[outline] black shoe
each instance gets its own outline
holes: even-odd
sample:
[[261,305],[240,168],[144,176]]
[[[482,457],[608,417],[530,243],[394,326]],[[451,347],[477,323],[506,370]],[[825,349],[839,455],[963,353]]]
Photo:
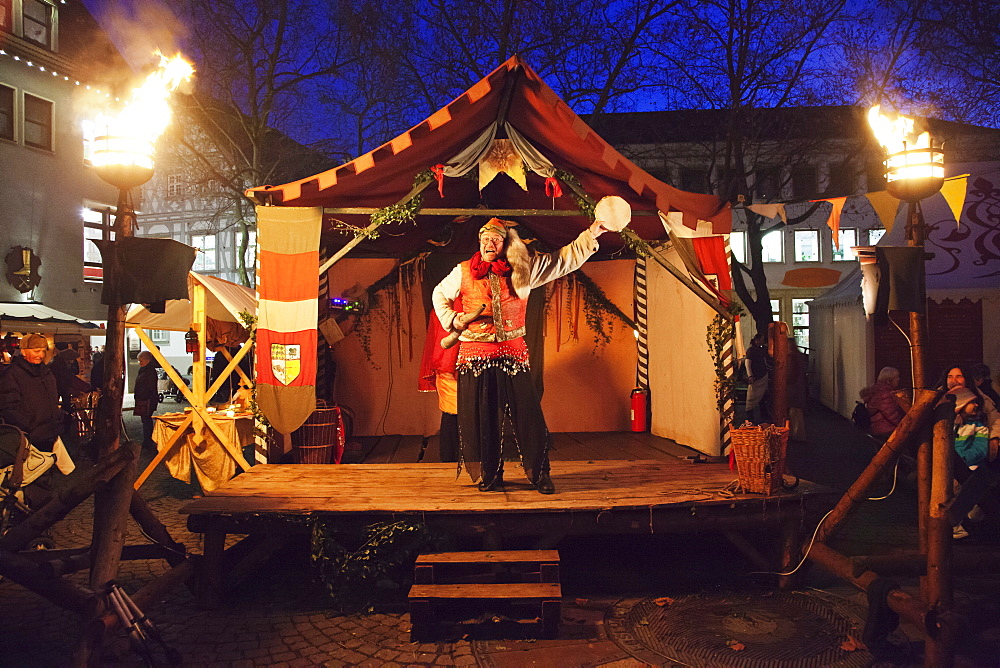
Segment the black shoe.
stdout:
[[492,491],[503,488],[504,483],[502,473],[489,480],[484,477],[479,483],[478,486],[479,491],[483,492]]
[[555,493],[555,487],[548,473],[543,473],[539,478],[535,485],[538,492],[542,494],[551,494]]

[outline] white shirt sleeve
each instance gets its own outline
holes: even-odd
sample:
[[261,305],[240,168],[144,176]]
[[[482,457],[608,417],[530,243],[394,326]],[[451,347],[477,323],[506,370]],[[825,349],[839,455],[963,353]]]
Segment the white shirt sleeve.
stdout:
[[457,313],[453,308],[453,302],[460,294],[462,278],[461,266],[459,263],[434,289],[432,295],[432,304],[441,325],[446,331],[454,331],[454,319]]
[[547,283],[574,271],[579,268],[598,250],[599,246],[597,239],[588,227],[574,241],[561,248],[554,253],[539,253],[532,257],[529,278],[530,288],[534,288]]

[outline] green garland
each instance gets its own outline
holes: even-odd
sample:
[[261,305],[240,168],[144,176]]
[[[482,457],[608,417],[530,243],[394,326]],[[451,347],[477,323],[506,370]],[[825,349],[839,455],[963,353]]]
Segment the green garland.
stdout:
[[[722,412],[725,406],[735,396],[736,382],[736,374],[727,374],[723,356],[726,347],[734,336],[735,321],[731,318],[726,318],[717,313],[707,328],[707,342],[709,351],[712,356],[715,373],[714,389],[716,393],[717,409]],[[734,316],[743,314],[743,309],[733,301],[728,308],[729,313]]]
[[338,522],[324,518],[316,518],[311,521],[311,559],[317,575],[337,608],[344,612],[372,612],[380,582],[388,581],[396,585],[395,590],[403,593],[412,580],[413,564],[419,552],[433,546],[438,542],[423,523],[412,520],[402,520],[391,522],[377,522],[351,530],[336,529]]
[[556,178],[569,186],[573,196],[581,212],[593,221],[595,217],[594,209],[595,211],[596,203],[589,196],[585,195],[585,191],[577,178],[572,174],[563,170],[556,170],[555,175]]
[[[253,430],[256,437],[267,438],[267,429],[271,426],[266,417],[260,409],[256,400],[257,396],[257,390],[256,373],[251,376],[252,383],[250,401],[248,407],[254,419]],[[256,332],[258,319],[256,315],[252,314],[245,310],[241,310],[238,315],[244,328],[248,331],[252,346],[256,346]]]
[[577,270],[574,274],[576,279],[584,290],[584,307],[585,321],[589,329],[595,333],[595,344],[610,344],[613,328],[612,324],[614,317],[621,321],[628,327],[634,330],[636,326],[635,322],[621,311],[595,282],[581,270]]

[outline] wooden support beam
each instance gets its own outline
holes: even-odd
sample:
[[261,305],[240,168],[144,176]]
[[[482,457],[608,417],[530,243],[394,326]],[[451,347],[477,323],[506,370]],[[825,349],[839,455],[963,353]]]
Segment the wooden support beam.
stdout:
[[[576,209],[563,210],[559,209],[528,209],[506,208],[489,209],[477,208],[420,208],[417,215],[461,217],[459,216],[506,217],[523,217],[527,216],[552,217],[575,217],[586,215],[583,211]],[[328,207],[323,209],[324,215],[370,215],[380,210],[375,207]],[[651,210],[632,210],[632,216],[658,216],[658,212]]]
[[918,433],[921,426],[928,417],[932,408],[941,395],[943,391],[918,390],[913,405],[886,442],[872,459],[866,468],[838,502],[819,530],[816,537],[816,542],[825,542],[839,530],[860,503],[867,500],[870,489],[877,483],[881,476],[893,466],[906,444],[914,434]]
[[770,388],[772,395],[772,420],[775,425],[781,426],[785,425],[788,419],[788,362],[789,348],[788,337],[789,333],[787,324],[783,322],[771,322],[768,327],[772,359],[774,363]]
[[[809,559],[820,565],[833,574],[864,591],[870,587],[879,576],[870,570],[855,576],[851,560],[823,543],[815,542],[809,553]],[[932,632],[929,628],[929,609],[925,602],[913,597],[900,589],[895,589],[888,595],[887,600],[889,607],[910,623],[922,630],[926,636]]]
[[[89,582],[90,590],[103,593],[109,582],[115,579],[128,530],[129,506],[134,491],[133,486],[136,474],[136,461],[133,457],[107,485],[95,491],[94,500],[94,525],[91,554],[92,560]],[[118,449],[125,449],[129,446],[121,445]]]
[[14,582],[36,593],[58,606],[84,616],[93,615],[98,608],[99,600],[93,593],[61,578],[47,575],[40,570],[39,566],[22,556],[9,551],[0,549],[0,574]]
[[[946,400],[936,407],[934,414],[932,456],[932,473],[930,490],[928,534],[926,589],[926,599],[939,617],[947,618],[953,611],[952,528],[947,511],[953,497],[953,469],[955,402],[951,400],[953,395],[946,395]],[[954,637],[949,626],[944,626],[941,633],[929,638],[925,646],[925,666],[951,666],[954,660]]]
[[[92,561],[89,549],[83,553],[59,558],[55,558],[39,563],[39,568],[42,573],[51,577],[66,575],[90,568]],[[156,559],[164,559],[169,552],[159,545],[153,544],[140,544],[138,545],[126,545],[122,548],[121,561]]]
[[758,568],[764,571],[768,571],[773,568],[773,564],[768,561],[742,534],[736,531],[727,529],[723,529],[721,533],[732,545]]
[[[373,232],[383,223],[380,222],[371,222],[363,231],[359,233],[319,267],[318,275],[324,273],[364,239],[368,237]],[[396,205],[404,204],[410,201],[428,187],[435,180],[431,178],[415,185]]]
[[92,494],[100,486],[106,483],[121,471],[127,463],[135,460],[135,454],[130,448],[121,447],[89,470],[71,478],[69,484],[58,491],[55,497],[22,522],[9,530],[0,540],[0,549],[16,552],[25,548],[36,538],[64,517]]
[[134,491],[130,502],[129,511],[133,519],[147,536],[158,543],[165,552],[165,557],[170,566],[176,566],[186,560],[186,546],[173,540],[165,526],[155,515],[138,492]]

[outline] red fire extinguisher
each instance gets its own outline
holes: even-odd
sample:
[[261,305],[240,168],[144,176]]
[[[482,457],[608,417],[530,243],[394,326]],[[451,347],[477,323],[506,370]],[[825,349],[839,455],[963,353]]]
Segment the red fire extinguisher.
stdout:
[[631,392],[631,430],[634,432],[646,432],[646,427],[647,403],[648,391],[642,388],[638,387]]

